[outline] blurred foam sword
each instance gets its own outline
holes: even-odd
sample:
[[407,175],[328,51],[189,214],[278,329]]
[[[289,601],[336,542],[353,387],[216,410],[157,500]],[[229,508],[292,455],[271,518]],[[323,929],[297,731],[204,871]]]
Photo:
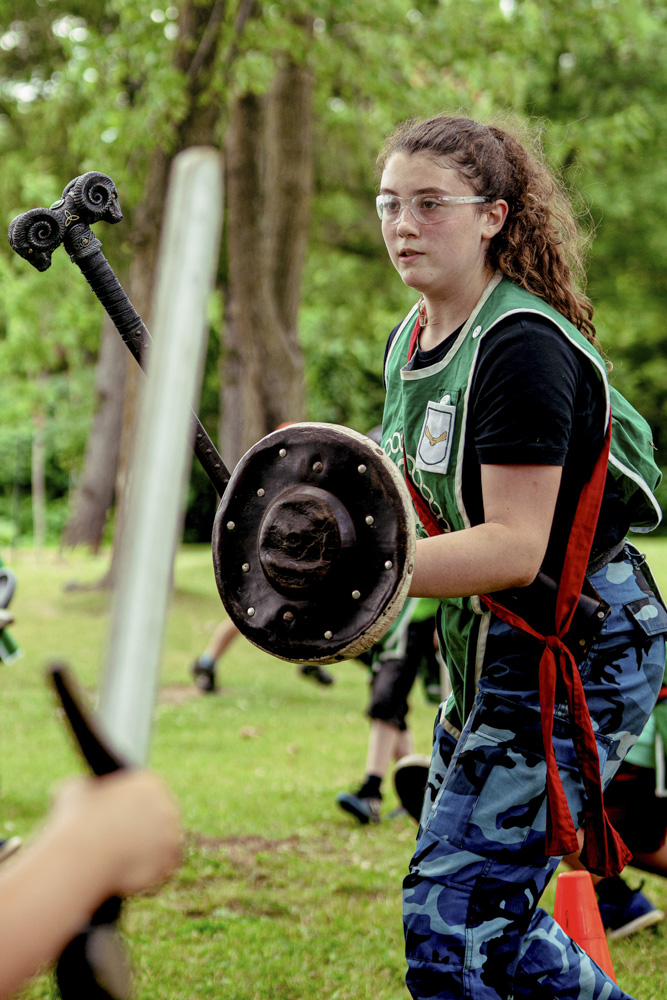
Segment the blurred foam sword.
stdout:
[[[218,151],[197,146],[179,154],[173,162],[162,232],[152,315],[156,339],[148,360],[148,377],[142,403],[129,480],[128,512],[120,541],[119,574],[113,597],[97,719],[90,714],[66,665],[52,664],[51,677],[79,745],[94,774],[105,774],[124,766],[144,765],[148,758],[165,623],[176,549],[180,536],[185,492],[191,461],[191,412],[199,397],[207,328],[207,304],[213,285],[219,249],[223,199],[222,165]],[[115,930],[121,900],[113,899],[102,905],[88,926],[66,948],[58,963],[57,978],[62,1000],[128,1000],[131,984],[125,949]]]

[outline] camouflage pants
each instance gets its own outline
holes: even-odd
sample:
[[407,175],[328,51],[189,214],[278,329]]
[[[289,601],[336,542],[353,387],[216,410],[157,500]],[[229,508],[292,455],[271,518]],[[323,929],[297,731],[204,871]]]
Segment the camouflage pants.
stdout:
[[[436,722],[429,782],[416,851],[403,887],[408,989],[416,1000],[431,998],[473,998],[477,1000],[560,997],[564,1000],[627,1000],[627,995],[536,905],[560,860],[544,855],[546,818],[545,765],[540,724],[537,670],[541,645],[494,618],[491,625],[477,699],[458,742]],[[664,674],[667,613],[654,596],[641,569],[642,557],[627,548],[623,555],[591,577],[593,585],[613,609],[601,633],[580,668],[597,742],[604,785],[608,783],[652,711]],[[557,704],[554,722],[554,749],[574,823],[582,816],[583,791],[577,770],[566,706]]]

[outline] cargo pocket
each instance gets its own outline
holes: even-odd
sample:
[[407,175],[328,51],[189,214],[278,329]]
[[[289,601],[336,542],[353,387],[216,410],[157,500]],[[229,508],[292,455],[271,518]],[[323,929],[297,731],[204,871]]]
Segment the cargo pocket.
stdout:
[[[482,856],[509,863],[536,865],[543,864],[546,809],[546,772],[539,712],[523,709],[515,702],[495,696],[481,695],[478,700],[472,727],[462,737],[427,824],[428,831],[457,847]],[[554,728],[556,757],[566,791],[578,785],[573,749],[568,739],[558,738],[559,721],[555,719]],[[513,727],[505,727],[510,717]]]
[[627,614],[647,636],[652,637],[667,632],[667,612],[657,597],[647,595],[624,605]]

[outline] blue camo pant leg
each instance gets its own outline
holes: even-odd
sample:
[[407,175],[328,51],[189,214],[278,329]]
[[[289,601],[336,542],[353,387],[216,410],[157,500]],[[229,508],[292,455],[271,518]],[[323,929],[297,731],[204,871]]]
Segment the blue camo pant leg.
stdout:
[[[560,860],[543,856],[546,820],[545,773],[536,679],[539,650],[533,641],[494,619],[490,631],[484,671],[474,709],[457,744],[437,725],[430,781],[436,799],[424,822],[404,888],[404,915],[408,971],[406,980],[413,998],[473,998],[479,1000],[558,997],[568,1000],[627,1000],[628,994],[613,983],[537,904]],[[634,560],[627,556],[598,572],[592,583],[613,608],[602,633],[580,669],[595,731],[604,783],[608,783],[651,713],[664,673],[664,637],[667,615],[647,590]],[[574,820],[579,823],[584,804],[565,706],[558,706],[554,720],[554,750]]]
[[444,707],[444,703],[438,710],[434,726],[432,753],[427,783],[425,789],[419,828],[418,839],[427,821],[441,787],[445,779],[452,756],[456,749],[457,742],[451,734],[446,731],[440,723],[440,714]]

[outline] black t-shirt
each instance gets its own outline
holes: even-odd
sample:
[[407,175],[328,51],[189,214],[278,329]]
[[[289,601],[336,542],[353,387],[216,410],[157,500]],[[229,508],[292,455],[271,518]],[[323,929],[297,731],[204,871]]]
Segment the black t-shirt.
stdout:
[[[481,342],[470,395],[463,476],[465,506],[472,524],[484,521],[480,466],[486,464],[561,465],[563,474],[543,571],[558,580],[578,499],[603,444],[605,415],[604,394],[600,392],[599,379],[593,367],[553,324],[532,315],[507,318],[487,333]],[[612,477],[608,476],[591,557],[595,558],[625,537],[630,521]],[[459,333],[459,329],[430,351],[415,350],[410,367],[419,368],[431,366],[443,358]],[[398,328],[389,336],[388,349]]]

